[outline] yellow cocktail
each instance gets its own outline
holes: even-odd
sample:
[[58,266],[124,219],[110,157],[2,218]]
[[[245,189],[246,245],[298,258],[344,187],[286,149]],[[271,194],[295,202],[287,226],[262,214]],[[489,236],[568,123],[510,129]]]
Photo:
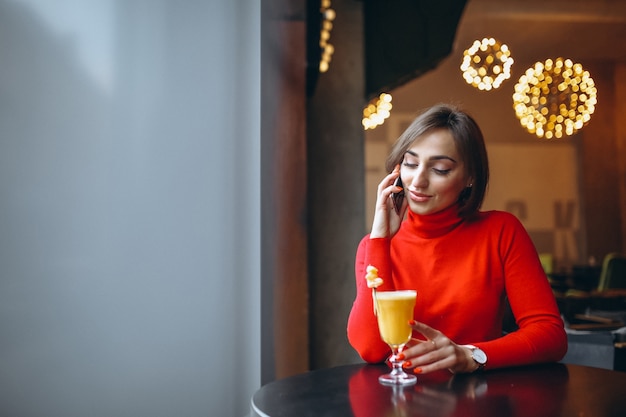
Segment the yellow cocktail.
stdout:
[[377,314],[379,330],[382,340],[391,346],[399,346],[408,342],[411,336],[411,329],[407,322],[412,319],[416,300],[416,292],[411,290],[404,291],[395,291],[377,292],[376,296],[377,304]]
[[408,323],[413,319],[413,316],[417,293],[412,290],[403,290],[399,291],[379,291],[375,292],[376,311],[380,335],[382,339],[390,346],[392,353],[390,360],[393,366],[392,372],[379,377],[380,382],[387,385],[403,385],[414,384],[417,379],[414,375],[410,375],[404,372],[399,361],[398,362],[397,356],[411,337],[412,330]]

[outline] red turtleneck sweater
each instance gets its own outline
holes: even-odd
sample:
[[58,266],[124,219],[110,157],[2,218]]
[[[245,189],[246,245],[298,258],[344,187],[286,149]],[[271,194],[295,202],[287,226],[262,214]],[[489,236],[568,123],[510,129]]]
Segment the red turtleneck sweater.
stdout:
[[[488,357],[486,369],[561,360],[567,349],[567,340],[562,321],[554,297],[532,241],[522,225],[512,214],[498,211],[480,212],[470,220],[463,220],[456,215],[458,207],[454,206],[436,214],[421,216],[410,211],[397,234],[392,239],[364,237],[358,248],[355,265],[357,294],[348,321],[348,337],[351,344],[366,362],[383,362],[390,353],[388,346],[381,341],[372,307],[371,291],[365,283],[366,267],[373,264],[384,281],[379,290],[416,289],[418,294],[414,318],[440,331],[457,344],[473,344],[485,351]],[[507,296],[519,329],[506,335],[501,332],[505,303]]]

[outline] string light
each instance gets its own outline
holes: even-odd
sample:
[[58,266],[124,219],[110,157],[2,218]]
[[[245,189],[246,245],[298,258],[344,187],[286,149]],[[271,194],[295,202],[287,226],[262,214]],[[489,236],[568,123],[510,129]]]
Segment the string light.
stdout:
[[392,108],[392,96],[387,93],[381,93],[378,97],[373,99],[364,109],[363,114],[362,124],[365,130],[377,128],[376,127],[383,124],[386,119],[390,116],[390,112]]
[[488,91],[499,87],[502,83],[511,76],[511,67],[514,61],[509,50],[508,46],[497,41],[493,38],[483,38],[482,41],[475,40],[471,47],[464,51],[462,63],[460,67],[464,78],[467,83],[479,89]]
[[597,103],[597,90],[589,72],[584,70],[581,64],[559,57],[554,60],[548,59],[544,62],[538,62],[521,76],[513,94],[513,105],[516,115],[522,126],[537,137],[549,139],[572,135],[588,123]]
[[322,16],[322,22],[320,32],[320,38],[319,45],[321,49],[321,57],[319,67],[319,71],[322,73],[328,71],[331,59],[334,52],[334,46],[329,42],[333,26],[333,22],[336,16],[335,12],[331,7],[331,0],[322,0],[321,5],[320,12]]

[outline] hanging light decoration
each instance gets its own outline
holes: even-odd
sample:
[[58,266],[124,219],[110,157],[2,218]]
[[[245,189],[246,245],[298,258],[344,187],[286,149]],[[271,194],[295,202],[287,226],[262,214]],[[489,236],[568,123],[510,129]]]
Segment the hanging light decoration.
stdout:
[[554,60],[548,59],[544,62],[538,62],[532,67],[527,69],[515,86],[515,91],[513,95],[513,105],[516,115],[522,126],[537,137],[549,139],[572,135],[588,123],[597,103],[597,90],[589,72],[584,70],[581,64],[559,57]]
[[511,56],[511,52],[506,44],[502,44],[493,38],[483,38],[481,41],[475,40],[471,47],[464,51],[462,63],[460,67],[464,78],[467,83],[481,90],[488,91],[492,89],[496,89],[507,79],[511,77],[511,67],[514,61]]
[[334,46],[329,42],[334,20],[336,16],[335,12],[331,7],[331,0],[322,0],[321,3],[320,12],[322,16],[322,22],[320,32],[320,40],[319,44],[321,51],[321,57],[319,67],[319,71],[322,73],[328,71],[331,59],[334,52]]
[[379,96],[371,100],[369,104],[364,108],[363,115],[362,124],[365,130],[377,128],[376,127],[383,124],[386,119],[390,116],[390,112],[392,108],[392,96],[387,93],[381,93]]

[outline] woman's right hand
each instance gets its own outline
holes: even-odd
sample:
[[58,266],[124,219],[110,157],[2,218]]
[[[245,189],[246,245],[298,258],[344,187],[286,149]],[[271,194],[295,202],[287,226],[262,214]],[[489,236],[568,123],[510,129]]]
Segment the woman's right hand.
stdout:
[[378,186],[377,193],[377,197],[373,223],[369,238],[389,238],[394,236],[398,231],[407,209],[408,204],[404,198],[399,215],[393,207],[393,205],[391,197],[392,193],[401,191],[401,187],[395,186],[394,183],[400,174],[400,167],[398,164],[392,172],[383,179]]

